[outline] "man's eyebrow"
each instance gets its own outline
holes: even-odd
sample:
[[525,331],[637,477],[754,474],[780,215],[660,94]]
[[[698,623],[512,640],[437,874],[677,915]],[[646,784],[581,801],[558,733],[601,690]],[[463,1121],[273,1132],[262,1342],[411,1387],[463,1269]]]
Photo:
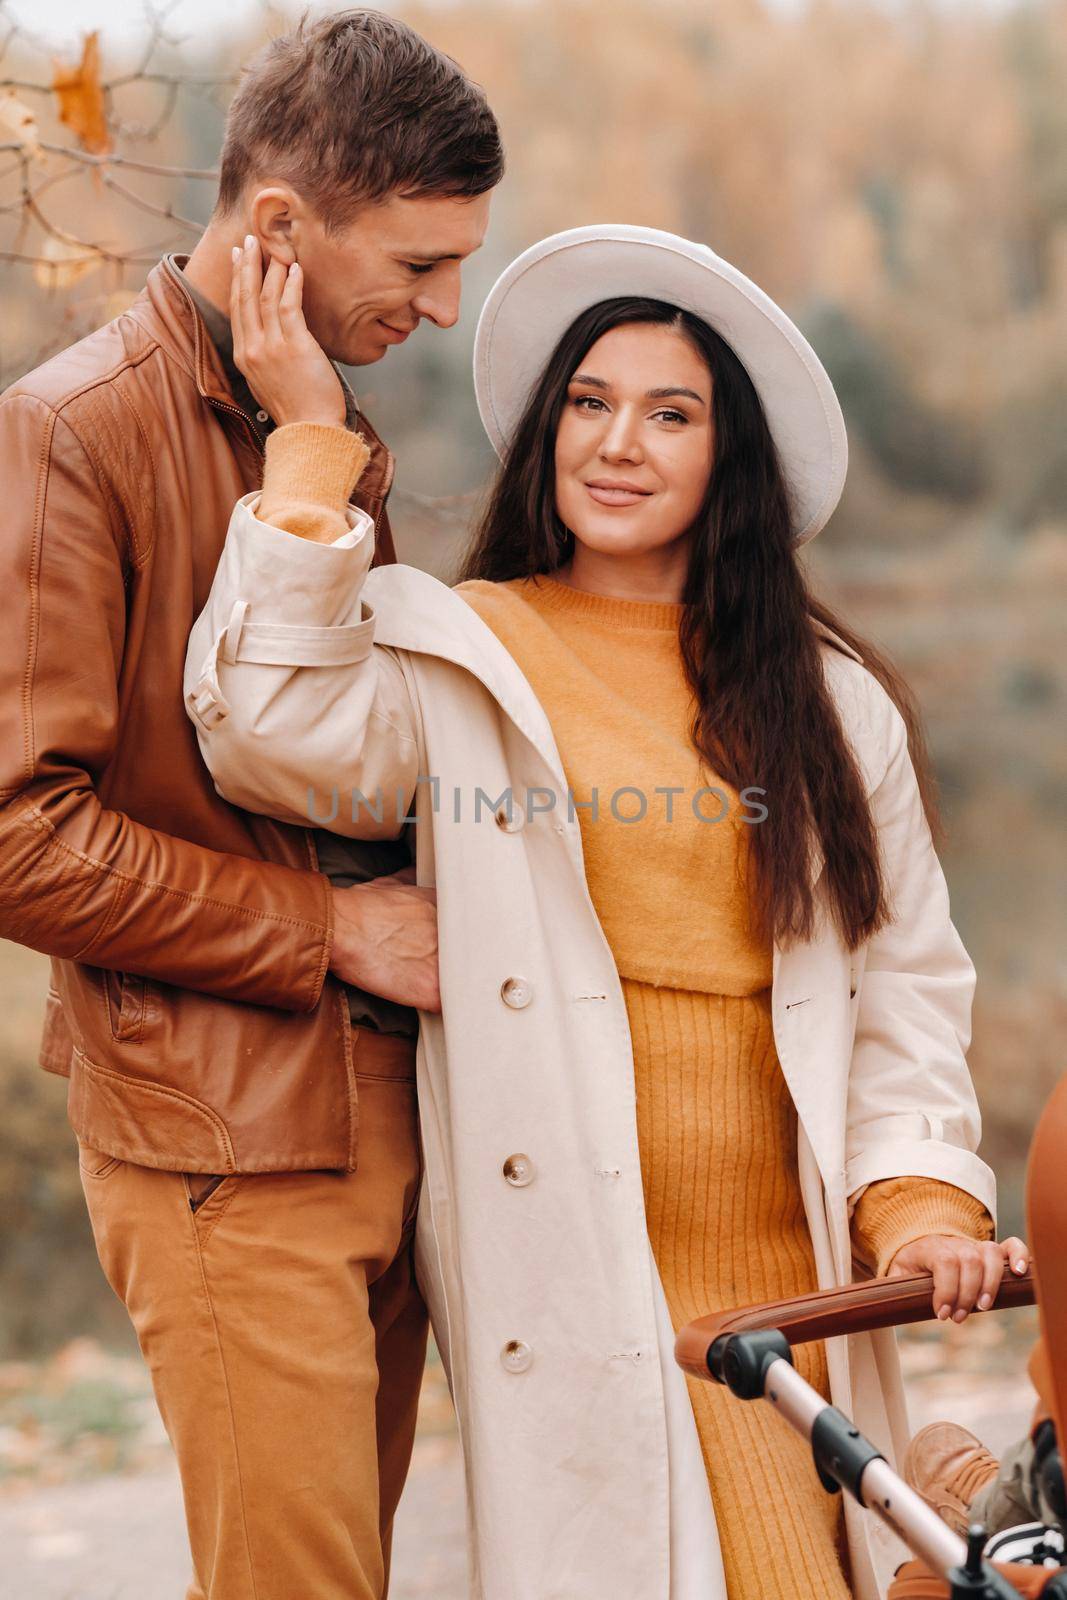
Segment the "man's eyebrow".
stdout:
[[410,252],[405,252],[401,249],[396,253],[405,260],[413,260],[425,263],[437,263],[445,261],[462,261],[476,249],[481,246],[474,246],[470,252],[462,253],[441,253],[437,254],[414,250]]
[[[679,386],[673,387],[654,388],[646,392],[646,399],[663,399],[677,397],[687,397],[702,405],[707,404],[700,395],[689,388]],[[589,374],[578,373],[569,381],[579,383],[605,390],[611,389],[610,383],[603,379]]]

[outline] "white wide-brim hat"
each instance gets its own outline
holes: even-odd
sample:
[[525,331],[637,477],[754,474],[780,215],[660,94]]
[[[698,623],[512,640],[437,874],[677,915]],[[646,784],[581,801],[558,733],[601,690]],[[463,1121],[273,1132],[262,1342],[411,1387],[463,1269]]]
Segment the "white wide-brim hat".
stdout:
[[560,337],[579,314],[600,301],[621,296],[646,296],[675,305],[702,317],[730,344],[753,381],[779,454],[793,506],[796,545],[812,539],[827,522],[840,498],[847,470],[847,440],[843,416],[830,379],[810,344],[780,307],[743,274],[704,245],[661,230],[623,224],[603,224],[572,229],[552,235],[529,248],[505,269],[488,295],[477,326],[474,350],[474,381],[481,418],[498,456],[503,456],[533,389]]

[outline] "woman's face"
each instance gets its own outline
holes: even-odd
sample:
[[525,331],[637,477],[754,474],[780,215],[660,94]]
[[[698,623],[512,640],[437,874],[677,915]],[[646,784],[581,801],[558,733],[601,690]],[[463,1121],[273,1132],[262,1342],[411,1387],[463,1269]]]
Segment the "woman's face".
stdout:
[[590,348],[571,379],[555,442],[556,512],[578,542],[605,554],[633,555],[668,545],[687,536],[703,500],[714,458],[711,378],[707,365],[686,337],[669,327],[655,324],[628,324],[611,329]]

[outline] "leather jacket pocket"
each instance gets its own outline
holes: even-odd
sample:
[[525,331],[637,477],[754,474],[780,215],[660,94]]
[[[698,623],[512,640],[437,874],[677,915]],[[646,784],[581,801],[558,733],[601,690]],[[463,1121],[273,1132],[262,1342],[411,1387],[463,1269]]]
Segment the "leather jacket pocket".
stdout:
[[144,1024],[145,1000],[145,979],[116,971],[104,970],[104,990],[112,1036],[119,1041],[136,1041],[141,1038]]

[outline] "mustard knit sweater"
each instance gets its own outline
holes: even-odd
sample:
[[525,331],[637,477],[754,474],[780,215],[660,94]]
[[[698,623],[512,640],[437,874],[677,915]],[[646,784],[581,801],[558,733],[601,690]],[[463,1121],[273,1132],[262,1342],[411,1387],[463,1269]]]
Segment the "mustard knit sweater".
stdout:
[[[633,1041],[638,1128],[649,1235],[675,1326],[716,1308],[810,1292],[818,1283],[798,1182],[796,1114],[776,1056],[770,1010],[771,948],[753,933],[748,914],[752,806],[701,764],[688,733],[692,702],[677,643],[681,605],[606,598],[543,577],[496,584],[473,581],[456,590],[499,637],[530,682],[549,718],[579,817],[589,891],[620,973]],[[807,1447],[764,1407],[742,1405],[716,1386],[691,1381],[689,1385],[716,1512],[730,1600],[844,1599],[849,1594],[838,1498],[825,1495],[815,1477]],[[357,441],[341,430],[302,424],[280,428],[269,437],[261,518],[326,541],[344,529],[343,507],[362,465]],[[858,1259],[882,1272],[902,1245],[930,1231],[988,1239],[993,1224],[979,1201],[947,1184],[904,1176],[868,1186],[852,1215],[853,1246]],[[799,1370],[828,1395],[824,1348],[813,1344],[797,1350]]]

